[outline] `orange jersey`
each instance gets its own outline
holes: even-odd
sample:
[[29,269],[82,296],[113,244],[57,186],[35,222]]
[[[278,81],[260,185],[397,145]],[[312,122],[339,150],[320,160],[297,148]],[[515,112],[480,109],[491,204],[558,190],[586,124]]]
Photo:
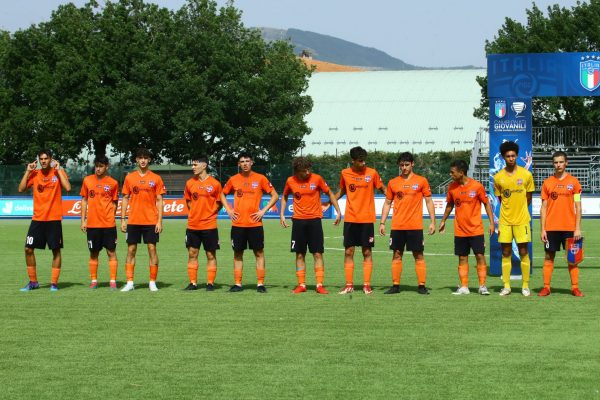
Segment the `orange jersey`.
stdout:
[[293,219],[309,219],[322,218],[323,214],[321,206],[321,193],[329,193],[330,190],[327,184],[321,176],[312,172],[307,181],[300,181],[294,176],[288,178],[283,191],[283,196],[287,197],[291,193],[293,196]]
[[36,170],[32,171],[27,180],[27,188],[33,187],[33,198],[34,210],[32,220],[39,221],[58,221],[62,220],[62,188],[57,170],[53,168],[45,175],[42,170]]
[[481,213],[481,204],[488,204],[488,198],[484,188],[481,183],[471,178],[470,177],[465,185],[455,182],[449,185],[446,202],[454,204],[455,214],[455,236],[462,237],[478,236],[484,234],[484,228]]
[[271,193],[273,190],[272,186],[268,180],[264,175],[251,171],[247,178],[240,174],[236,174],[229,179],[223,189],[224,194],[234,193],[234,212],[238,213],[239,217],[237,220],[232,222],[232,226],[243,227],[253,227],[262,226],[262,221],[254,222],[251,218],[251,214],[259,212],[263,193]]
[[350,168],[342,169],[340,181],[340,188],[344,188],[347,196],[344,219],[346,222],[361,223],[373,223],[376,219],[374,196],[375,189],[380,189],[384,186],[377,171],[367,166],[363,172],[355,172]]
[[207,176],[203,181],[194,176],[186,182],[184,193],[184,198],[190,205],[187,225],[188,229],[198,230],[217,229],[217,217],[220,206],[220,197],[222,189],[220,182],[211,176]]
[[422,176],[413,173],[408,179],[399,176],[389,181],[386,192],[386,198],[393,201],[392,230],[423,230],[423,198],[432,196],[429,184],[427,179]]
[[139,171],[130,172],[126,177],[123,186],[122,193],[129,196],[129,214],[128,219],[130,224],[139,225],[155,225],[158,221],[157,196],[165,194],[166,191],[161,177],[153,172],[148,170],[142,177]]
[[116,226],[115,220],[116,204],[118,200],[118,182],[110,176],[106,176],[99,180],[95,174],[84,177],[80,194],[81,196],[87,198],[87,228],[111,228]]
[[541,194],[541,198],[546,201],[546,216],[544,229],[548,231],[574,231],[576,226],[576,219],[574,195],[583,192],[578,179],[569,174],[561,180],[553,176],[546,179],[543,183]]

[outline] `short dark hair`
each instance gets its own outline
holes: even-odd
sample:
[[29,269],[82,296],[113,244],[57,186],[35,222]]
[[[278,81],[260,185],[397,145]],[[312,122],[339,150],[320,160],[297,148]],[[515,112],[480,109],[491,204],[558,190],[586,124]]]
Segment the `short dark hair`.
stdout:
[[294,172],[296,172],[312,168],[312,162],[308,159],[305,157],[298,157],[293,160],[293,168]]
[[367,151],[363,148],[359,146],[350,149],[350,156],[352,160],[366,159],[367,157]]
[[135,158],[144,158],[153,159],[152,154],[148,149],[144,148],[138,148],[135,153]]
[[468,170],[468,165],[466,161],[462,160],[458,159],[460,160],[454,160],[450,165],[451,169],[453,167],[460,171],[464,174],[467,174]]
[[44,154],[45,154],[50,158],[54,157],[53,156],[53,154],[51,150],[47,148],[43,148],[45,149],[40,149],[37,154],[38,158],[39,157]]
[[414,162],[414,156],[409,152],[404,152],[400,154],[397,159],[397,164],[399,164],[402,162]]
[[519,151],[519,145],[516,143],[512,141],[506,141],[501,144],[499,149],[502,156],[503,156],[509,151],[515,151],[518,155]]
[[240,152],[237,158],[238,161],[243,158],[250,158],[248,159],[253,160],[253,158],[249,152],[243,151],[244,152]]
[[102,156],[97,156],[94,160],[93,164],[95,165],[99,164],[108,165],[109,163],[109,159],[104,155]]
[[200,163],[206,163],[207,165],[209,164],[209,160],[207,156],[205,155],[193,155],[191,158],[191,162],[196,161]]
[[563,158],[564,156],[565,161],[568,161],[568,157],[566,153],[563,151],[555,151],[552,156],[552,160],[554,160],[554,158],[562,156]]

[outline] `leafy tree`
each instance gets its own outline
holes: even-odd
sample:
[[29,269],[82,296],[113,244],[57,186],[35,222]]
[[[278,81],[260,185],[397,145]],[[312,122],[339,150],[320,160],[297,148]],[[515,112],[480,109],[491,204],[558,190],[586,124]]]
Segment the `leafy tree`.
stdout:
[[[485,49],[487,54],[514,53],[577,52],[597,51],[600,49],[600,0],[591,0],[587,2],[581,2],[569,9],[556,4],[548,7],[546,14],[533,3],[531,9],[526,9],[527,21],[525,25],[508,18],[492,42],[486,40]],[[596,97],[555,97],[551,98],[533,98],[533,122],[535,126],[586,126],[597,125],[600,115],[600,99]],[[477,81],[481,87],[482,96],[479,108],[475,109],[474,116],[488,121],[487,77],[478,77]]]

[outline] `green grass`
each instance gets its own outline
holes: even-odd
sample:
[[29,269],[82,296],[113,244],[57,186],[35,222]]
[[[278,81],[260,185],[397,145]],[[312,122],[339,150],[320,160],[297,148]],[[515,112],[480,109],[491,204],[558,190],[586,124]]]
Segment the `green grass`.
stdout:
[[[17,290],[26,283],[23,244],[29,221],[1,221],[0,236],[3,272],[0,284],[0,398],[6,399],[185,398],[439,398],[600,399],[600,314],[600,233],[600,221],[584,220],[587,259],[582,265],[580,279],[585,298],[572,298],[563,252],[558,259],[550,298],[525,298],[516,293],[506,298],[499,298],[500,279],[492,276],[488,283],[494,293],[490,297],[450,295],[458,281],[451,233],[426,238],[429,296],[418,296],[412,259],[405,259],[401,294],[394,296],[382,295],[390,282],[390,253],[387,249],[387,238],[379,238],[374,256],[374,295],[340,296],[334,293],[343,283],[341,229],[326,221],[326,285],[333,294],[319,297],[312,290],[299,296],[289,293],[295,284],[294,257],[288,250],[290,229],[283,230],[276,221],[266,221],[267,295],[254,292],[255,275],[251,253],[247,253],[245,275],[247,290],[238,294],[226,293],[233,278],[228,221],[219,222],[223,249],[219,252],[218,289],[214,293],[181,291],[187,283],[183,220],[168,220],[159,245],[159,293],[147,291],[148,259],[144,247],[140,247],[136,272],[137,289],[131,293],[110,292],[106,285],[108,275],[106,257],[102,256],[99,277],[104,286],[94,292],[88,289],[86,240],[75,221],[64,221],[65,243],[59,293],[49,293],[50,251],[37,251],[39,277],[44,288],[26,294]],[[541,246],[535,242],[533,286],[536,292],[541,286]],[[119,238],[120,281],[124,274],[124,237]],[[470,287],[477,287],[475,270],[470,268]],[[309,267],[306,280],[312,289],[314,275]],[[356,268],[355,281],[362,281],[362,268]],[[205,280],[205,268],[200,268],[200,281]]]

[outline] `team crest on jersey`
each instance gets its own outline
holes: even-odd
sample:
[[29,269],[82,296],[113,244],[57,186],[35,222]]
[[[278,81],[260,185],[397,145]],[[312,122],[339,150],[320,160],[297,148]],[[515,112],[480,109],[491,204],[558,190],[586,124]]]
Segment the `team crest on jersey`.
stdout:
[[52,176],[51,180],[54,184],[55,183],[58,181],[58,178],[55,176]]
[[470,191],[468,195],[471,198],[475,198],[476,196],[476,192],[474,191]]
[[517,185],[522,185],[523,184],[523,180],[521,179],[517,179]]
[[150,187],[154,188],[156,184],[155,183],[154,181],[149,181],[148,184]]
[[252,182],[251,185],[252,189],[254,189],[258,188],[259,185],[258,182]]
[[418,190],[419,186],[418,184],[415,184],[410,187],[414,190]]
[[367,175],[365,177],[365,182],[367,182],[367,183],[371,181],[372,177],[371,179],[371,176]]
[[312,182],[309,186],[310,191],[311,190],[315,190],[316,189],[316,185],[313,183]]
[[205,188],[208,193],[212,193],[212,192],[214,189],[215,188],[211,185],[207,185],[209,186],[205,186],[207,187]]
[[106,192],[110,191],[110,186],[108,185],[104,185],[103,188],[104,191]]
[[568,184],[567,186],[567,190],[572,191],[573,191],[574,187],[572,184]]

